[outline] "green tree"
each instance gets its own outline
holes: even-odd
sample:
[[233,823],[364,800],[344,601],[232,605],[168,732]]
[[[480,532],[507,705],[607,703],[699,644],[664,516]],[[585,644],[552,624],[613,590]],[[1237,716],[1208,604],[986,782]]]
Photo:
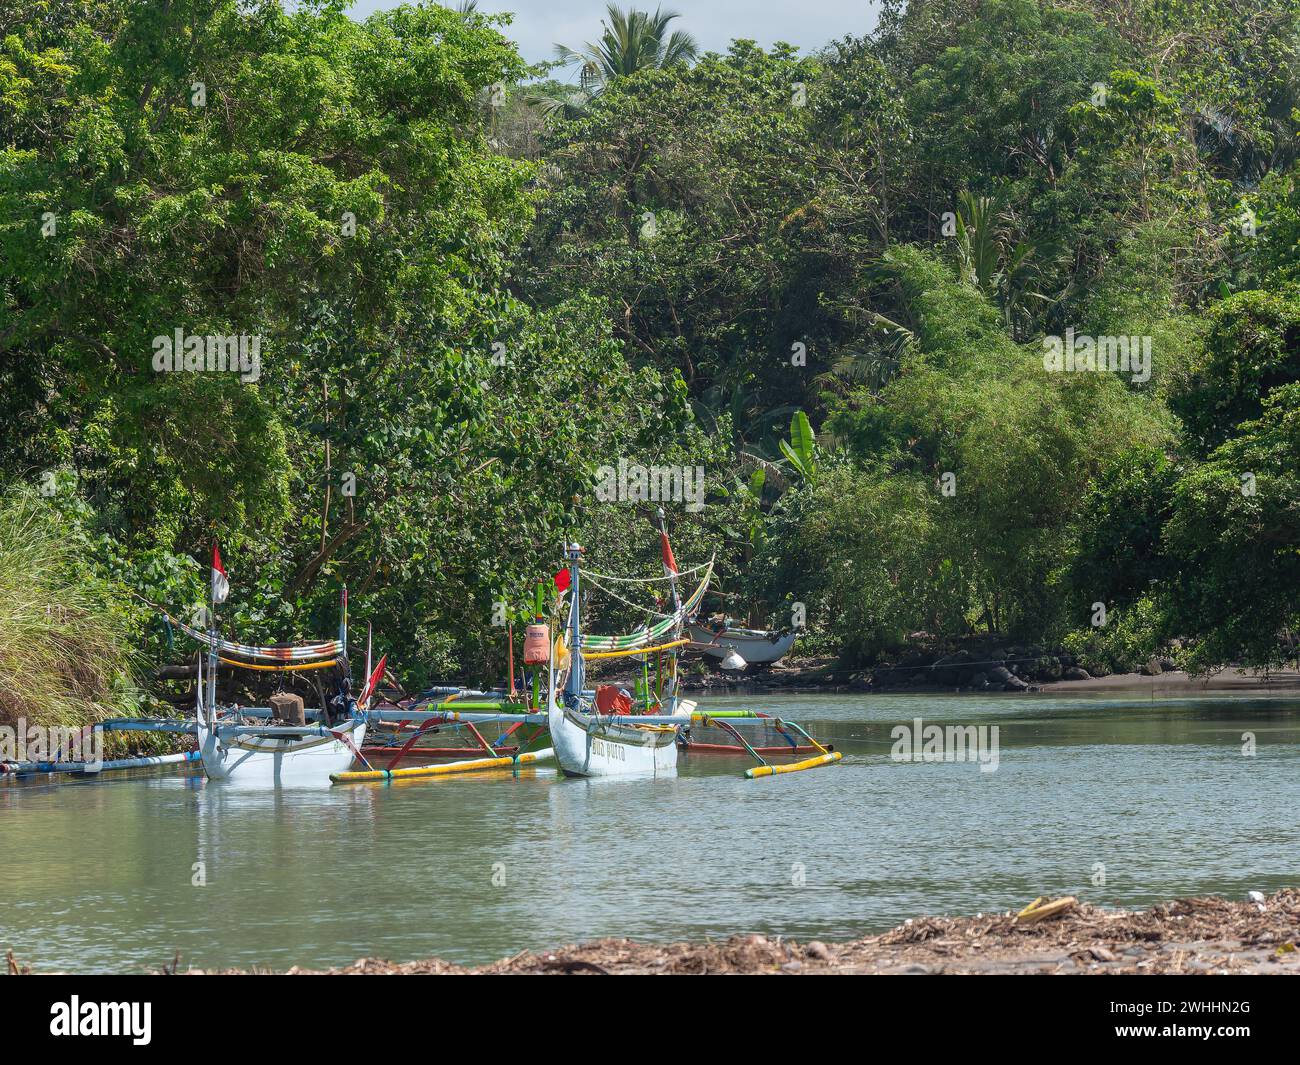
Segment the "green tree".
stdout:
[[1300,287],[1290,285],[1276,291],[1248,291],[1231,296],[1211,307],[1204,354],[1171,400],[1171,405],[1184,421],[1190,444],[1203,456],[1236,433],[1238,424],[1258,418],[1272,389],[1300,379],[1300,365],[1295,357],[1300,348]]
[[1025,348],[1013,343],[998,312],[978,289],[956,278],[946,265],[914,248],[896,248],[884,258],[881,277],[890,276],[901,301],[892,316],[907,322],[915,341],[894,377],[882,389],[853,391],[834,406],[827,428],[859,459],[923,478],[942,502],[935,540],[967,586],[972,620],[993,631],[1022,635],[1041,634],[1062,623],[1060,595],[1053,589],[1061,564],[1075,553],[1069,531],[1090,483],[1107,462],[1130,447],[1160,445],[1171,439],[1172,423],[1159,404],[1134,393],[1114,374],[1052,374],[1044,370],[1041,345]]
[[[647,434],[670,434],[688,418],[681,389],[655,372],[630,368],[589,302],[577,297],[536,313],[508,293],[509,270],[532,214],[531,169],[493,149],[483,95],[525,73],[517,53],[487,19],[436,6],[395,8],[357,24],[334,2],[284,11],[279,4],[200,0],[148,6],[107,0],[82,6],[53,32],[37,17],[6,35],[0,66],[0,123],[11,136],[0,149],[0,248],[0,371],[7,414],[31,433],[5,437],[0,459],[6,474],[29,478],[66,466],[93,509],[86,518],[124,582],[182,612],[202,601],[201,568],[182,564],[220,540],[235,584],[225,623],[253,641],[320,636],[337,625],[338,585],[352,587],[355,618],[373,617],[400,670],[417,684],[459,668],[487,681],[500,666],[504,635],[493,623],[496,602],[520,597],[579,517],[598,457],[645,446]],[[194,336],[256,336],[261,342],[258,372],[158,372],[156,340],[180,330]]]
[[1300,618],[1300,460],[1300,383],[1277,386],[1264,400],[1262,416],[1241,426],[1237,434],[1214,450],[1206,462],[1189,470],[1176,485],[1166,536],[1168,553],[1178,562],[1178,577],[1167,586],[1168,629],[1191,640],[1187,656],[1192,669],[1208,669],[1233,661],[1266,668],[1294,656],[1294,641]]

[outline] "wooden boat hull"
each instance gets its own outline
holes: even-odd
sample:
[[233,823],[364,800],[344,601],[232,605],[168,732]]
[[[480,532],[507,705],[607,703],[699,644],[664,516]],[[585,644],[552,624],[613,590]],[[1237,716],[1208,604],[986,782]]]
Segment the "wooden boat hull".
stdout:
[[[199,750],[205,773],[211,779],[260,786],[329,784],[331,774],[348,771],[354,759],[353,747],[330,734],[312,737],[239,736],[226,743],[204,726],[199,726]],[[357,748],[364,740],[367,723],[359,718],[340,725],[332,731],[347,736]]]
[[687,631],[692,641],[691,649],[721,660],[734,651],[740,655],[748,665],[759,666],[773,663],[784,657],[792,648],[798,634],[791,632],[773,637],[757,631],[729,629],[717,634],[703,625],[691,625]]
[[549,711],[549,727],[556,758],[562,773],[572,777],[591,777],[645,775],[651,776],[676,772],[678,755],[676,740],[677,730],[671,727],[659,729],[612,723],[593,723],[593,718],[553,704]]

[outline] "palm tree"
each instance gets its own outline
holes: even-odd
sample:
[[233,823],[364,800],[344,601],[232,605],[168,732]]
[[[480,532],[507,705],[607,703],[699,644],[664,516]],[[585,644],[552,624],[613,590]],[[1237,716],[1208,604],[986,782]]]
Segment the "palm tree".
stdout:
[[1035,247],[1022,240],[1011,243],[1009,216],[1002,197],[977,196],[964,191],[959,194],[959,205],[956,213],[957,223],[958,266],[963,279],[1001,302],[1005,320],[1014,337],[1019,339],[1028,334],[1033,316],[1027,302],[1047,303],[1047,297],[1029,290]]
[[650,68],[666,67],[696,59],[699,47],[692,35],[681,30],[668,31],[668,23],[680,17],[679,13],[658,9],[652,14],[631,7],[625,12],[612,2],[607,7],[608,20],[602,20],[603,32],[598,42],[587,42],[580,51],[564,45],[555,45],[556,57],[562,65],[580,64],[582,87],[594,93],[610,81]]

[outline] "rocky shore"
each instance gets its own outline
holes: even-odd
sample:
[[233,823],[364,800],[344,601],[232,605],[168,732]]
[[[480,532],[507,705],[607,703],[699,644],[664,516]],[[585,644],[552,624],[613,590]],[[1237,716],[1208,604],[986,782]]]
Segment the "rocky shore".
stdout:
[[1114,911],[1069,899],[1044,901],[1027,913],[978,914],[972,917],[917,917],[883,934],[842,943],[806,942],[754,934],[735,936],[718,943],[653,945],[622,939],[606,939],[539,952],[525,952],[482,966],[467,968],[436,959],[397,963],[371,958],[322,972],[298,967],[288,971],[296,975],[382,974],[679,975],[730,974],[811,975],[894,974],[1219,974],[1238,973],[1300,975],[1300,890],[1284,889],[1267,898],[1257,893],[1242,902],[1213,897],[1180,899],[1139,911]]

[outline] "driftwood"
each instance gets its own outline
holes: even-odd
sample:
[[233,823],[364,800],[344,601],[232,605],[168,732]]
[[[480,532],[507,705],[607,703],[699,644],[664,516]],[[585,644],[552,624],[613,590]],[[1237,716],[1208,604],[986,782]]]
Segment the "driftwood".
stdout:
[[156,675],[158,680],[187,680],[194,679],[197,675],[197,664],[166,664],[159,667]]
[[[1115,911],[1080,902],[1056,910],[1056,917],[1027,924],[1010,912],[957,918],[917,917],[889,932],[844,943],[813,941],[804,944],[782,937],[738,935],[720,942],[657,945],[609,939],[537,952],[527,951],[471,970],[436,958],[396,963],[370,958],[328,972],[340,974],[508,973],[531,974],[679,974],[728,973],[768,974],[943,973],[1300,973],[1300,890],[1282,890],[1260,902],[1204,898],[1180,899],[1141,911]],[[1058,906],[1067,900],[1059,899],[1036,907]],[[291,975],[311,971],[295,967]]]
[[1016,914],[1016,922],[1023,924],[1028,924],[1050,918],[1059,916],[1074,909],[1078,906],[1078,899],[1072,895],[1049,901],[1040,896]]

